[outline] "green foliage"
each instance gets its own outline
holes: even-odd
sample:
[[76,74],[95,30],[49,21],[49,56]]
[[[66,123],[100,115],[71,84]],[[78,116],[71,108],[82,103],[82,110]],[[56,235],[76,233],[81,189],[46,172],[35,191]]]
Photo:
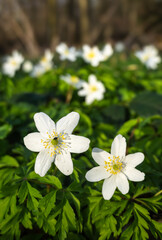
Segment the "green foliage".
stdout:
[[[114,55],[111,59],[95,68],[84,63],[80,59],[74,63],[66,62],[59,62],[55,69],[37,78],[33,78],[20,71],[15,77],[11,79],[1,75],[0,80],[0,174],[0,239],[5,240],[53,239],[60,240],[68,239],[73,240],[106,240],[111,239],[130,240],[162,239],[162,228],[161,223],[162,201],[161,182],[162,176],[162,163],[161,159],[162,149],[162,103],[161,64],[158,70],[148,70],[132,56],[127,56],[123,53]],[[55,122],[71,111],[77,111],[80,115],[79,125],[74,129],[74,134],[88,137],[91,141],[90,149],[82,154],[72,154],[74,169],[73,174],[65,177],[53,164],[45,176],[41,177],[33,171],[36,155],[24,147],[23,139],[28,133],[37,131],[32,116],[37,112],[46,112]],[[85,173],[95,165],[90,152],[94,146],[109,152],[113,138],[118,134],[122,134],[127,140],[127,153],[144,152],[145,160],[138,168],[146,174],[145,182],[139,183],[130,182],[130,192],[124,196],[117,190],[110,201],[104,200],[102,196],[102,181],[95,183],[90,183],[85,180]],[[67,83],[61,80],[60,76],[68,73],[76,75],[82,79],[87,80],[89,75],[93,73],[105,86],[106,90],[103,101],[94,101],[91,105],[86,105],[84,98],[79,97],[75,88],[71,91]],[[71,93],[71,101],[66,99]],[[136,65],[136,70],[133,70],[132,65]]]

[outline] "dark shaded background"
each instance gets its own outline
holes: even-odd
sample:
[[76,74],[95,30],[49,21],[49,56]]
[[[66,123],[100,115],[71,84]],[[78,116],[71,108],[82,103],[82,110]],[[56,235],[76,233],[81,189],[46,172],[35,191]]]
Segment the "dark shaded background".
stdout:
[[123,41],[129,47],[136,45],[141,46],[145,44],[155,44],[162,50],[162,0],[0,0],[0,54],[3,55],[9,53],[14,49],[18,49],[25,54],[33,57],[37,56],[46,48],[51,48],[53,51],[55,47],[59,42],[65,42],[69,44],[78,46],[84,43],[92,44],[100,44],[108,41],[112,43],[119,41]]

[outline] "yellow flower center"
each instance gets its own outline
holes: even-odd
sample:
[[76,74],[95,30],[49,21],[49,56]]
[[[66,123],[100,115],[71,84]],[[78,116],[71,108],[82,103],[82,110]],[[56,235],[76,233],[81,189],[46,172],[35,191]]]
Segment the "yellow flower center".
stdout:
[[55,155],[56,154],[61,154],[64,150],[66,153],[66,151],[70,146],[70,138],[68,134],[63,132],[62,132],[58,134],[57,132],[53,131],[51,135],[47,132],[48,138],[45,140],[41,139],[41,141],[45,149],[48,149],[48,153],[49,153],[51,157]]
[[56,137],[51,141],[52,145],[56,146],[58,143],[58,138]]
[[97,91],[97,87],[95,85],[91,85],[90,88],[91,93],[92,92],[96,92]]
[[69,54],[69,50],[67,48],[64,52],[65,55],[68,55]]
[[41,60],[41,62],[46,63],[47,62],[47,58],[46,57],[42,57]]
[[16,66],[17,64],[15,60],[12,60],[11,63],[12,65]]
[[106,161],[105,160],[105,165],[104,167],[106,170],[107,171],[114,175],[115,175],[121,171],[123,167],[123,162],[122,164],[120,157],[119,159],[119,155],[118,157],[113,156],[113,158],[109,157],[107,158],[110,160]]
[[88,54],[88,58],[92,59],[93,57],[94,59],[95,55],[94,51],[90,51]]
[[144,55],[143,59],[144,61],[148,61],[150,57],[150,55],[148,54],[146,55]]
[[79,81],[78,77],[74,76],[70,76],[72,77],[70,79],[72,83],[77,83]]

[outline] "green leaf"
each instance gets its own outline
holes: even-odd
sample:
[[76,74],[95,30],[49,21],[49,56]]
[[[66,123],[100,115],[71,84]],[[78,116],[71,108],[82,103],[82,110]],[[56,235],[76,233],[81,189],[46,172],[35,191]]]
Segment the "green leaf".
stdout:
[[12,130],[12,126],[8,124],[4,124],[3,126],[0,126],[0,139],[4,139],[11,131]]
[[53,186],[57,188],[57,189],[61,189],[62,187],[62,185],[60,181],[57,177],[49,175],[47,175],[43,177],[41,177],[33,171],[34,172],[31,172],[28,176],[29,181],[30,179],[34,179],[37,180],[41,183],[48,184]]
[[51,192],[46,195],[46,196],[41,199],[39,203],[39,207],[43,209],[41,210],[44,210],[44,213],[46,217],[49,215],[52,209],[53,207],[54,209],[56,198],[56,196],[57,190],[52,190]]
[[1,208],[0,215],[0,222],[2,220],[9,208],[10,198],[11,197],[7,197],[3,199],[0,199],[0,204]]
[[24,202],[27,196],[29,191],[28,192],[28,188],[27,181],[23,181],[21,185],[18,193],[19,201],[20,204]]
[[119,129],[118,134],[125,135],[135,126],[136,126],[139,121],[139,119],[132,119],[130,120],[129,120],[123,124],[121,128]]
[[28,192],[27,206],[29,210],[33,210],[31,211],[37,210],[38,206],[38,202],[36,198],[42,198],[42,197],[39,191],[31,186],[29,183],[30,182],[27,182]]
[[30,211],[29,213],[26,208],[25,210],[24,208],[23,216],[21,221],[24,227],[28,229],[32,229],[32,224]]
[[155,115],[162,115],[162,103],[161,105],[162,100],[162,96],[156,93],[152,92],[145,92],[136,96],[131,103],[130,106],[138,115],[142,116],[147,117]]
[[76,229],[76,223],[75,214],[73,210],[68,201],[66,201],[66,204],[64,206],[64,213],[69,223],[73,229]]
[[63,200],[60,206],[60,208],[62,204],[63,206],[63,207],[59,215],[59,217],[57,221],[56,228],[56,233],[58,230],[58,238],[59,240],[63,240],[66,239],[69,229],[76,230],[76,223],[75,214],[73,210],[68,201],[68,200],[63,199]]
[[8,155],[7,155],[3,157],[2,157],[0,161],[0,168],[3,167],[18,167],[19,165],[15,158],[12,157]]
[[37,189],[32,187],[28,181],[27,184],[28,190],[30,195],[37,198],[42,198],[41,194],[40,193]]

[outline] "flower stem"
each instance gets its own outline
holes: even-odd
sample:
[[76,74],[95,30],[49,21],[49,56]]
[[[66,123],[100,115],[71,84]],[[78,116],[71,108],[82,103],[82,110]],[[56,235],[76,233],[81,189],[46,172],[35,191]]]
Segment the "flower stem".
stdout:
[[71,85],[67,93],[66,99],[66,103],[70,103],[71,99],[72,99],[73,91],[73,87]]

